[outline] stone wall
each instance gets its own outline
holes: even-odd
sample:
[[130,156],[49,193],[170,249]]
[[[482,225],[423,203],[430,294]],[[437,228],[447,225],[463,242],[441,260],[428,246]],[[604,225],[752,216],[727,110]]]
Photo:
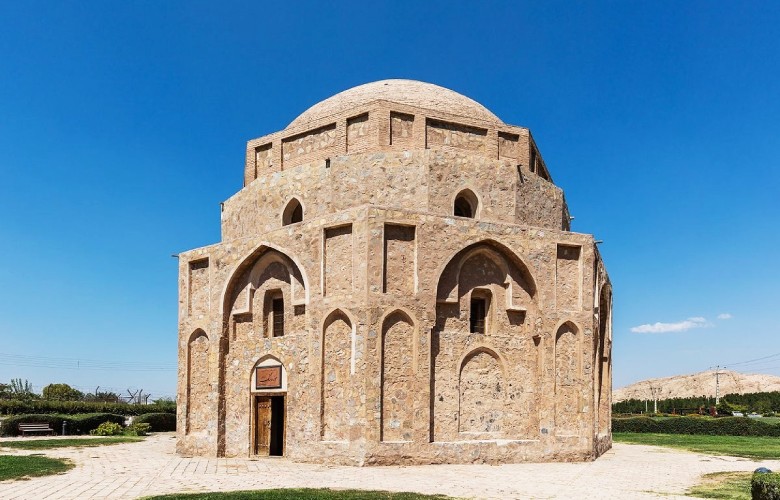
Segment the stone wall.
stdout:
[[306,218],[319,217],[364,204],[371,204],[382,207],[409,209],[441,215],[452,215],[455,196],[464,189],[470,189],[477,195],[480,204],[479,219],[492,222],[504,222],[561,230],[565,204],[561,190],[547,181],[532,176],[524,169],[520,175],[516,165],[506,160],[498,160],[448,149],[433,149],[410,152],[367,153],[333,157],[328,166],[323,162],[308,163],[287,171],[260,178],[226,201],[222,215],[222,236],[225,241],[270,232],[282,226],[282,213],[293,196],[302,203]]
[[472,127],[456,123],[451,123],[435,120],[429,120],[426,126],[426,146],[430,148],[441,146],[448,146],[480,153],[484,153],[486,148],[487,129]]
[[291,137],[282,141],[282,158],[284,163],[292,163],[299,158],[303,159],[316,156],[317,151],[326,150],[332,147],[336,144],[336,124],[332,124]]
[[417,256],[414,227],[394,224],[384,224],[384,266],[382,291],[386,293],[413,294],[416,289],[416,278]]
[[[584,269],[594,268],[595,250],[591,236],[398,210],[386,210],[365,206],[295,224],[279,228],[261,237],[246,238],[180,255],[187,273],[191,262],[207,257],[213,266],[208,299],[230,313],[226,332],[219,308],[206,315],[183,315],[179,334],[185,339],[199,328],[209,335],[209,350],[218,355],[222,371],[208,372],[212,388],[223,384],[224,407],[221,411],[214,396],[203,405],[195,399],[181,402],[188,408],[206,408],[211,412],[206,421],[221,419],[225,432],[180,438],[179,451],[244,456],[250,452],[249,380],[252,368],[261,357],[271,354],[285,365],[289,379],[287,398],[287,455],[297,460],[367,463],[523,460],[549,458],[544,450],[552,446],[561,457],[594,457],[594,401],[592,361],[572,368],[573,359],[595,359],[594,324],[590,313],[596,276],[581,275],[582,307],[568,312],[555,310],[558,246],[579,247]],[[343,238],[346,219],[351,221],[352,250],[344,254],[369,256],[354,266],[354,294],[339,288],[323,295],[329,279],[342,279],[342,265],[331,269],[320,250],[329,233]],[[262,290],[281,290],[286,305],[293,302],[293,282],[302,305],[284,312],[292,330],[283,337],[270,338],[263,315]],[[474,288],[492,292],[488,333],[469,333],[469,297]],[[411,234],[420,256],[441,256],[387,266],[399,258],[391,242],[411,243]],[[384,279],[389,268],[392,275],[416,274],[420,286],[410,293],[408,285],[387,287]],[[479,443],[486,438],[516,442],[515,448],[493,449]],[[247,317],[245,291],[254,276],[255,288],[251,302],[251,317]],[[555,445],[557,437],[576,440],[570,446]],[[562,322],[579,327],[559,336]],[[293,274],[281,261],[295,264]],[[180,290],[185,304],[190,290]],[[508,368],[494,373],[493,365]],[[474,441],[473,449],[463,442]]]
[[271,173],[288,170],[309,162],[326,160],[335,156],[369,151],[380,152],[444,148],[468,151],[495,159],[505,159],[522,166],[533,176],[551,182],[549,172],[527,129],[448,113],[444,110],[424,109],[378,100],[362,106],[314,121],[291,124],[288,129],[249,141],[247,145],[244,186]]

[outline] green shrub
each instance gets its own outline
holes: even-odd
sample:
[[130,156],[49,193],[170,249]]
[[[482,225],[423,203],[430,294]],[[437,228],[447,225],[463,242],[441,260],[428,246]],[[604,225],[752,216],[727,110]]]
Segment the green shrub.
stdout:
[[136,423],[146,423],[150,424],[152,432],[157,432],[176,431],[176,415],[169,413],[150,413],[136,417],[133,422]]
[[753,500],[780,500],[780,473],[754,473],[751,482],[751,492]]
[[138,423],[134,422],[124,430],[124,434],[130,436],[146,436],[150,430],[151,425],[147,423]]
[[68,434],[87,434],[98,427],[104,422],[111,422],[123,426],[125,421],[125,417],[121,415],[117,415],[108,413],[93,413],[89,414],[67,416],[68,426],[74,428]]
[[90,435],[101,436],[114,436],[123,434],[123,429],[121,425],[113,422],[105,422],[100,424],[97,428],[90,431]]
[[95,413],[106,413],[130,416],[151,413],[176,413],[176,403],[162,403],[150,405],[141,405],[121,403],[75,401],[20,400],[0,400],[0,415],[45,414],[58,414],[65,415]]
[[646,433],[660,433],[658,425],[658,421],[648,417],[635,417],[631,418],[612,419],[612,428],[613,432],[623,432]]
[[684,417],[662,420],[645,417],[635,417],[622,419],[613,419],[612,428],[614,432],[652,433],[675,434],[742,436],[780,436],[780,425],[774,425],[748,418],[738,417],[713,418],[703,417]]

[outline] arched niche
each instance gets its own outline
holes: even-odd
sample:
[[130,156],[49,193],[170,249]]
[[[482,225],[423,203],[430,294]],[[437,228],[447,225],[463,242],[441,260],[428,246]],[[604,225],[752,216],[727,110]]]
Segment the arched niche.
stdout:
[[230,311],[228,322],[232,340],[246,340],[251,331],[261,337],[274,337],[296,332],[304,327],[303,315],[307,296],[306,281],[299,267],[289,256],[278,250],[266,248],[243,265],[231,281],[230,286],[226,293],[227,299],[226,309]]
[[285,445],[287,400],[286,395],[288,386],[287,373],[283,361],[271,354],[267,354],[255,362],[249,375],[250,408],[241,417],[249,417],[249,429],[251,429],[250,446],[250,453],[259,456],[283,456]]
[[355,323],[346,312],[336,309],[326,316],[322,326],[321,393],[321,436],[323,441],[347,441],[349,437],[349,429],[350,415],[348,402],[352,395],[352,388],[351,377],[355,370],[355,344],[356,338]]
[[415,397],[415,352],[416,326],[409,314],[400,310],[395,310],[386,316],[382,322],[381,371],[381,440],[387,442],[409,441],[413,440]]
[[[535,283],[528,269],[519,257],[506,247],[491,240],[486,240],[468,246],[451,257],[440,273],[437,285],[437,319],[440,330],[446,327],[448,318],[459,317],[461,322],[454,322],[454,328],[475,333],[472,323],[475,315],[475,307],[482,305],[485,309],[484,319],[488,326],[485,330],[485,334],[501,326],[518,325],[524,323],[526,311],[536,306],[536,288]],[[500,319],[492,329],[489,325],[492,319]]]
[[207,334],[201,329],[197,329],[190,335],[187,345],[187,380],[186,395],[187,393],[185,424],[185,434],[203,431],[206,427],[206,423],[210,419],[213,409],[209,407],[208,400],[211,390],[210,386],[209,359],[210,343]]
[[257,268],[262,268],[267,261],[264,257],[269,256],[271,261],[276,260],[283,263],[288,269],[289,274],[295,279],[295,283],[291,282],[291,286],[295,288],[292,292],[294,305],[307,305],[309,300],[309,280],[306,272],[297,259],[288,252],[269,243],[264,242],[259,245],[238,264],[231,274],[222,292],[222,310],[226,320],[230,314],[235,313],[241,314],[250,312],[251,303],[248,296],[250,279],[248,274],[254,270],[257,274]]
[[297,223],[303,221],[304,215],[304,211],[303,206],[297,198],[292,198],[285,207],[282,213],[282,225],[284,226]]
[[480,208],[479,198],[477,196],[471,189],[464,189],[455,196],[453,203],[453,215],[457,217],[473,218],[477,218],[479,214]]
[[555,419],[557,435],[579,435],[579,416],[581,404],[581,342],[579,329],[572,321],[566,321],[559,326],[555,334],[555,351],[554,355],[555,371]]
[[598,319],[598,335],[595,336],[597,345],[595,351],[596,357],[594,361],[594,365],[597,374],[596,383],[597,394],[596,401],[598,433],[603,434],[609,433],[611,422],[611,315],[612,298],[611,291],[609,285],[603,285],[599,294]]
[[503,365],[498,355],[489,348],[478,348],[466,355],[460,365],[458,381],[458,393],[459,397],[458,418],[459,432],[479,438],[478,434],[489,434],[494,435],[501,432],[504,424],[506,383]]

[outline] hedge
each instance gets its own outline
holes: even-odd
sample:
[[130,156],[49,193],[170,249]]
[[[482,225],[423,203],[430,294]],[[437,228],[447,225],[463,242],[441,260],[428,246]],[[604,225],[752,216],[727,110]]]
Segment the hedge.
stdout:
[[647,433],[681,434],[716,435],[741,436],[780,436],[780,425],[771,424],[744,417],[707,418],[697,417],[683,417],[659,420],[648,417],[627,418],[613,419],[612,424],[612,432]]
[[66,432],[68,435],[83,434],[88,434],[90,430],[97,428],[102,423],[108,421],[123,425],[125,420],[125,416],[105,413],[90,413],[92,414],[74,415],[40,414],[31,414],[11,416],[3,420],[0,430],[0,435],[7,436],[16,436],[20,434],[18,430],[18,424],[23,423],[48,423],[57,435],[62,434],[62,423],[66,423]]
[[134,418],[133,423],[146,423],[150,424],[150,431],[155,432],[159,432],[176,431],[176,416],[170,413],[148,413]]
[[751,482],[751,494],[753,500],[780,500],[780,473],[754,473]]
[[0,415],[43,414],[73,414],[106,413],[130,416],[151,413],[176,413],[176,403],[141,405],[122,403],[90,402],[81,401],[17,400],[0,400]]
[[105,422],[112,422],[124,426],[125,420],[125,416],[106,413],[93,413],[89,414],[69,416],[69,421],[68,426],[70,427],[72,422],[74,429],[74,433],[79,434],[89,434],[90,431],[95,429],[101,424]]

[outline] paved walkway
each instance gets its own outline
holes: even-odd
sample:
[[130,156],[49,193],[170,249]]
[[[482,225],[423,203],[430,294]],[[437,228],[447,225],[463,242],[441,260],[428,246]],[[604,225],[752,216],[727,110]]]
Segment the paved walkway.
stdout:
[[[619,444],[595,462],[581,463],[518,464],[497,466],[483,465],[446,465],[367,467],[362,468],[299,464],[279,458],[263,459],[229,459],[181,458],[174,454],[175,439],[172,432],[149,437],[144,442],[88,448],[63,448],[43,451],[46,455],[71,459],[77,466],[65,474],[22,481],[0,481],[0,496],[3,500],[22,499],[132,499],[142,496],[166,493],[292,487],[321,487],[367,489],[437,493],[466,498],[519,499],[575,498],[588,499],[680,498],[705,473],[721,471],[751,471],[761,465],[780,470],[780,461],[754,461],[730,457],[717,457],[646,446]],[[29,454],[42,452],[5,449],[0,450],[1,454]],[[0,439],[0,448],[7,439]]]

